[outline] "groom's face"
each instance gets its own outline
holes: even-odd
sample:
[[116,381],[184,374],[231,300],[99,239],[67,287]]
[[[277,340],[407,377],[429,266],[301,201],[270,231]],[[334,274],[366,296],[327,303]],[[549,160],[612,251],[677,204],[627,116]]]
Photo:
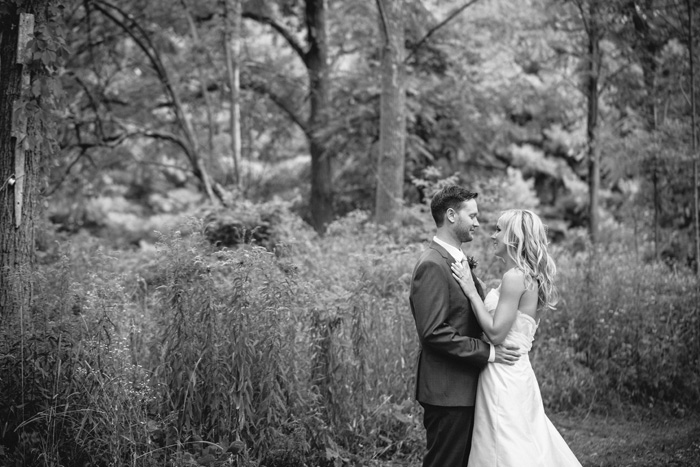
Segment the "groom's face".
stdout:
[[455,234],[458,240],[463,243],[470,242],[473,240],[475,231],[479,226],[478,218],[478,209],[476,200],[473,199],[462,202],[461,205],[455,210],[448,210],[448,220],[452,222]]

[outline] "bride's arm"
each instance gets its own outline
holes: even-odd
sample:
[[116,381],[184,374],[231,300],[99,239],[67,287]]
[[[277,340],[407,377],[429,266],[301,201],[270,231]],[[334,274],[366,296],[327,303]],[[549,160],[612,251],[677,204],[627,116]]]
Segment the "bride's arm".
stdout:
[[465,294],[469,298],[480,325],[491,342],[495,345],[503,343],[516,318],[520,299],[525,289],[522,273],[516,270],[510,270],[503,276],[499,301],[493,317],[487,310],[474,285],[472,274],[458,265],[453,265],[453,275],[457,280]]

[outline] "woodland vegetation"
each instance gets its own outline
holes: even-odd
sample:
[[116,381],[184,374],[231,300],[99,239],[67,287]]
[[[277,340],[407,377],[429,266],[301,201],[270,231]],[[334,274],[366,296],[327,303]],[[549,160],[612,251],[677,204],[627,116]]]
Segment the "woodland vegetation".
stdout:
[[697,412],[700,399],[700,340],[696,85],[700,8],[690,0],[196,0],[163,1],[111,0],[1,0],[0,15],[0,464],[11,466],[209,466],[330,466],[416,463],[424,447],[420,408],[413,399],[413,365],[419,348],[407,300],[412,266],[434,230],[427,203],[436,186],[459,182],[479,193],[481,232],[466,250],[479,261],[478,274],[492,286],[502,271],[489,250],[491,228],[503,208],[535,209],[548,223],[562,301],[540,326],[531,356],[548,412],[616,414],[642,407],[678,416]]

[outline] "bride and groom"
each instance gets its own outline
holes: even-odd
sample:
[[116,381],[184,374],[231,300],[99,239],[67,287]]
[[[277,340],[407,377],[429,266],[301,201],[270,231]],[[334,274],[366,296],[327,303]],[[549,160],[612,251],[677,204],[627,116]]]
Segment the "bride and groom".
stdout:
[[472,241],[478,222],[477,194],[455,185],[441,189],[431,200],[431,211],[438,230],[430,245],[421,255],[414,269],[410,295],[410,303],[421,346],[417,370],[416,397],[424,409],[424,425],[427,437],[427,450],[423,462],[423,467],[542,466],[561,467],[581,465],[545,414],[539,388],[528,357],[541,312],[554,306],[556,298],[553,282],[555,266],[547,251],[547,239],[543,223],[533,212],[522,210],[507,210],[499,219],[492,239],[498,256],[506,262],[506,271],[499,287],[484,295],[483,286],[466,262],[461,244]]

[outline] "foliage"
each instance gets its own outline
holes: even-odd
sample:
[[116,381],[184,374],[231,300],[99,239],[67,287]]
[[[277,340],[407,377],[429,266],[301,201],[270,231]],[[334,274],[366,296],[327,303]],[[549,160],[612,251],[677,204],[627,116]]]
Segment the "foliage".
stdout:
[[[192,221],[180,230],[162,234],[156,249],[105,255],[94,242],[84,240],[63,246],[64,260],[44,266],[32,321],[4,329],[2,373],[18,377],[3,380],[2,412],[10,422],[3,433],[3,462],[16,465],[38,450],[58,462],[120,463],[130,459],[138,465],[206,465],[211,462],[245,465],[302,465],[312,459],[319,465],[348,465],[368,459],[417,459],[424,448],[420,408],[413,399],[413,367],[418,346],[407,302],[412,265],[434,229],[424,204],[405,209],[395,227],[377,227],[368,212],[357,211],[330,225],[326,235],[320,238],[282,205],[276,205],[275,246],[269,250],[250,243],[224,249],[207,240],[204,223]],[[697,365],[700,358],[696,281],[689,273],[646,261],[649,243],[640,243],[635,254],[633,233],[610,220],[604,227],[606,242],[597,253],[572,231],[568,243],[554,246],[562,298],[559,308],[543,319],[531,357],[548,410],[608,411],[619,403],[665,406],[680,412],[695,407],[698,397]],[[483,209],[497,210],[501,202],[507,207],[508,189],[521,178],[512,172],[510,181],[492,182],[483,191]],[[477,239],[469,251],[480,260],[479,275],[490,285],[500,274],[496,263],[489,264],[488,241]],[[251,212],[272,212],[271,205],[249,205]]]
[[[63,152],[51,161],[49,214],[58,227],[40,233],[43,262],[35,284],[34,309],[0,329],[0,417],[0,463],[10,465],[349,465],[369,458],[415,460],[424,446],[419,407],[413,400],[413,368],[417,345],[407,299],[413,262],[435,230],[426,203],[436,186],[461,182],[479,193],[481,230],[468,249],[481,262],[477,273],[491,286],[500,278],[500,264],[490,255],[490,229],[502,209],[519,206],[540,212],[550,226],[563,301],[542,323],[531,357],[548,410],[608,411],[618,403],[669,407],[679,412],[698,406],[698,280],[686,269],[697,261],[691,248],[692,223],[687,52],[683,20],[663,11],[657,2],[622,2],[651,10],[644,17],[658,36],[652,87],[632,11],[610,9],[605,49],[605,92],[601,103],[602,241],[593,248],[578,228],[586,225],[585,109],[579,87],[581,30],[564,1],[481,2],[438,30],[407,59],[407,159],[405,204],[394,226],[372,225],[378,115],[377,26],[373,2],[329,2],[331,105],[318,134],[335,163],[333,178],[336,219],[320,237],[300,218],[309,189],[308,137],[284,106],[304,111],[309,91],[303,64],[268,26],[244,21],[243,102],[244,184],[230,188],[227,89],[218,2],[116,2],[151,45],[144,49],[98,9],[107,2],[91,0],[52,10],[50,23],[34,36],[32,66],[54,80],[38,79],[23,109],[41,115],[46,96],[58,94],[58,75],[70,96],[58,127]],[[205,205],[193,179],[195,169],[181,158],[172,97],[178,95],[206,168],[228,198],[226,207]],[[425,2],[425,9],[412,3],[407,24],[407,47],[413,48],[456,2]],[[302,2],[246,2],[278,11],[295,37],[303,38]],[[158,77],[146,49],[161,59],[168,78]],[[657,126],[650,130],[648,116],[650,103],[657,107]],[[68,25],[65,44],[59,26],[60,12]],[[188,11],[201,40],[195,42]]]
[[133,362],[127,333],[114,322],[116,313],[128,312],[130,305],[120,277],[100,268],[109,258],[93,257],[91,270],[81,282],[74,282],[75,274],[65,257],[62,261],[50,266],[37,279],[37,290],[52,292],[39,294],[32,311],[21,320],[2,329],[2,401],[0,405],[4,421],[0,458],[5,465],[74,465],[78,464],[103,465],[125,463],[149,449],[151,421],[148,416],[149,405],[155,400],[148,373]]
[[38,130],[29,135],[22,135],[27,149],[48,155],[55,153],[58,145],[56,140],[57,122],[60,105],[63,101],[64,95],[60,79],[60,68],[71,51],[65,40],[65,33],[62,22],[63,3],[59,0],[53,0],[35,3],[19,0],[6,5],[0,10],[0,16],[22,13],[30,13],[35,17],[33,31],[27,46],[26,57],[16,57],[24,65],[30,79],[28,92],[23,92],[14,104],[14,118],[18,121],[31,121]]
[[587,246],[585,250],[573,255],[557,249],[562,304],[545,322],[544,337],[538,341],[537,355],[544,355],[543,366],[538,368],[544,397],[551,407],[560,410],[581,407],[597,410],[611,409],[619,402],[647,405],[665,404],[677,409],[696,405],[699,374],[695,369],[700,361],[700,348],[697,344],[698,322],[698,290],[696,277],[687,269],[673,269],[661,262],[645,262],[643,251],[635,250],[634,234],[614,223],[608,223],[604,228],[605,235],[611,240],[597,251]]
[[[307,423],[315,424],[313,397],[303,383],[310,369],[302,363],[311,360],[294,345],[299,327],[303,330],[302,304],[307,302],[305,294],[293,293],[293,280],[272,261],[273,255],[260,248],[237,250],[219,250],[211,257],[199,234],[184,240],[176,234],[164,238],[158,247],[165,260],[155,266],[154,274],[163,276],[163,282],[145,301],[153,304],[148,309],[154,340],[149,343],[149,359],[155,376],[161,383],[161,411],[174,417],[175,439],[183,443],[192,438],[227,444],[241,438],[251,451],[259,455],[270,451],[275,435],[280,436],[295,423],[300,423],[302,434]],[[299,442],[308,443],[304,435]]]
[[[500,1],[478,2],[434,31],[457,2],[410,3],[406,20],[407,53],[406,70],[407,134],[405,204],[420,203],[424,193],[409,182],[428,169],[438,170],[443,177],[459,171],[467,181],[501,177],[508,169],[519,169],[525,182],[534,182],[535,195],[560,236],[566,228],[587,225],[586,109],[581,84],[583,29],[574,3],[542,0],[513,4]],[[255,13],[269,15],[304,45],[303,2],[244,2],[251,8],[243,22],[242,97],[243,174],[240,187],[231,187],[227,104],[228,88],[221,37],[222,23],[220,2],[143,3],[121,0],[112,4],[131,16],[132,28],[140,27],[162,65],[192,127],[204,166],[220,186],[259,202],[277,197],[295,203],[295,210],[308,220],[310,185],[309,135],[304,133],[306,102],[309,86],[303,61],[272,26],[254,21]],[[93,199],[120,193],[146,216],[154,210],[153,198],[170,198],[170,191],[202,189],[192,179],[196,171],[180,155],[174,111],[147,54],[99,8],[105,2],[85,2],[63,10],[70,33],[65,42],[73,49],[61,81],[71,97],[61,129],[62,152],[51,172],[51,208],[55,219],[76,230]],[[660,191],[689,184],[686,170],[659,172],[640,162],[656,140],[656,159],[685,168],[684,155],[689,152],[687,86],[686,19],[656,3],[611,2],[601,17],[605,31],[599,142],[602,156],[601,211],[624,221],[661,226],[656,245],[670,261],[691,264],[695,253],[683,251],[683,242],[693,234],[688,223],[664,231],[662,217],[687,217],[693,203],[688,190],[677,190],[671,203],[659,206],[654,199],[669,199],[663,191],[628,202],[622,185],[648,185],[661,178]],[[340,217],[356,209],[373,210],[376,179],[379,97],[376,7],[373,2],[332,2],[328,2],[330,107],[316,135],[333,163],[333,212]],[[132,230],[123,234],[133,244],[152,237]],[[644,49],[654,52],[653,80],[649,77]],[[657,130],[650,130],[648,112],[656,105]],[[632,210],[660,215],[633,218]]]

